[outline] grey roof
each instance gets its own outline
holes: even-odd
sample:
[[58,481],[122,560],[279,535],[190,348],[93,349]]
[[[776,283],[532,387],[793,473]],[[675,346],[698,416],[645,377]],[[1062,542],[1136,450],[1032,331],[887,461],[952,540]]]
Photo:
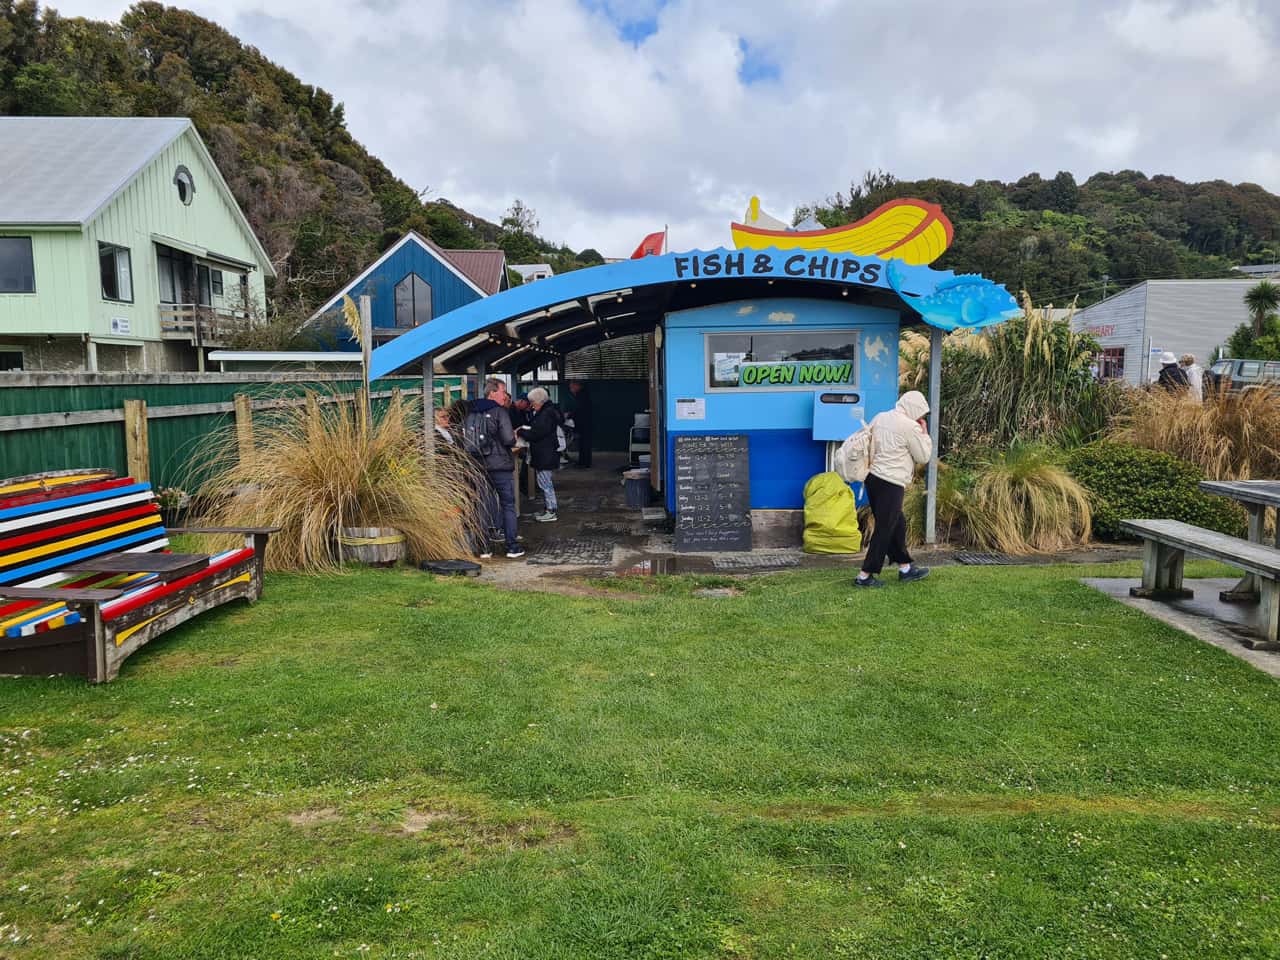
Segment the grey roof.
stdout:
[[1265,264],[1245,265],[1234,267],[1233,270],[1248,275],[1266,278],[1276,276],[1280,276],[1280,263],[1275,263],[1271,264]]
[[0,225],[83,225],[165,147],[192,125],[188,118],[79,117],[0,117],[0,155],[3,159],[4,176],[0,178]]

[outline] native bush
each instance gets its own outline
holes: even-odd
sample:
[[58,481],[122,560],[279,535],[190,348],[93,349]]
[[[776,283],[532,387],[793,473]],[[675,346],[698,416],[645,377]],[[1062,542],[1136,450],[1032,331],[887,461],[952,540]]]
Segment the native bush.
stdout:
[[1244,529],[1244,512],[1228,500],[1203,493],[1197,485],[1205,477],[1200,467],[1164,453],[1126,444],[1102,441],[1082,447],[1068,453],[1067,469],[1088,491],[1092,502],[1094,531],[1101,539],[1121,538],[1119,520],[1160,518],[1173,519],[1238,536]]
[[1111,434],[1114,439],[1166,453],[1199,466],[1208,478],[1218,480],[1280,478],[1280,389],[1261,386],[1238,392],[1208,390],[1206,400],[1199,404],[1185,395],[1156,389],[1133,391]]
[[[1095,381],[1089,369],[1098,344],[1090,337],[1072,331],[1071,315],[1054,320],[1050,308],[1035,308],[1024,293],[1021,316],[981,332],[957,331],[943,338],[940,438],[947,452],[997,448],[1033,442],[1049,442],[1061,446],[1089,442],[1102,435],[1119,404],[1122,391],[1118,384]],[[899,356],[899,388],[927,390],[930,347],[928,337],[914,329],[901,334]]]

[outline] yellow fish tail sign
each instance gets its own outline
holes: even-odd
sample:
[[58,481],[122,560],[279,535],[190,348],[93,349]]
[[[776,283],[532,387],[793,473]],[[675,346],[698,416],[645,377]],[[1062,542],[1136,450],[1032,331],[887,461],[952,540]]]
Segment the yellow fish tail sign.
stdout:
[[875,256],[883,259],[898,258],[911,265],[922,265],[934,262],[950,245],[954,236],[954,227],[938,205],[912,198],[903,198],[887,202],[865,217],[853,223],[834,228],[813,230],[789,230],[779,221],[760,210],[758,198],[752,197],[746,223],[730,224],[736,248],[763,249],[768,247],[803,250],[826,250],[858,256]]

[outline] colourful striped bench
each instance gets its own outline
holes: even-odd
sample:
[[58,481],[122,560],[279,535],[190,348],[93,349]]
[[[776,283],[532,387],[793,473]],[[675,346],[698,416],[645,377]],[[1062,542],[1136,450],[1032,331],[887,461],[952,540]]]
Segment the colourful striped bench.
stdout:
[[[79,470],[0,480],[0,675],[79,674],[97,683],[116,678],[123,660],[156,636],[214,606],[241,597],[253,602],[262,595],[263,558],[271,528],[165,529],[151,486],[104,470]],[[170,533],[244,535],[244,546],[214,554],[175,554],[168,550]]]

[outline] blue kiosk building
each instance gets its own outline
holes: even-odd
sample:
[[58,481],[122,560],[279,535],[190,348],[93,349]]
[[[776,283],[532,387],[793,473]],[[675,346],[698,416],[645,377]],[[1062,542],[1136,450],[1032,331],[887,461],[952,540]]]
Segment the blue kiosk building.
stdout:
[[751,511],[800,510],[806,481],[827,468],[829,445],[897,402],[899,332],[904,325],[927,323],[940,347],[942,330],[998,323],[1017,309],[1007,291],[983,279],[867,255],[776,248],[692,251],[644,257],[564,274],[465,305],[410,331],[373,351],[371,377],[419,371],[429,380],[437,375],[523,373],[556,361],[580,347],[631,334],[652,333],[650,400],[652,435],[651,482],[672,514],[677,516],[675,458],[678,437],[746,437]]

